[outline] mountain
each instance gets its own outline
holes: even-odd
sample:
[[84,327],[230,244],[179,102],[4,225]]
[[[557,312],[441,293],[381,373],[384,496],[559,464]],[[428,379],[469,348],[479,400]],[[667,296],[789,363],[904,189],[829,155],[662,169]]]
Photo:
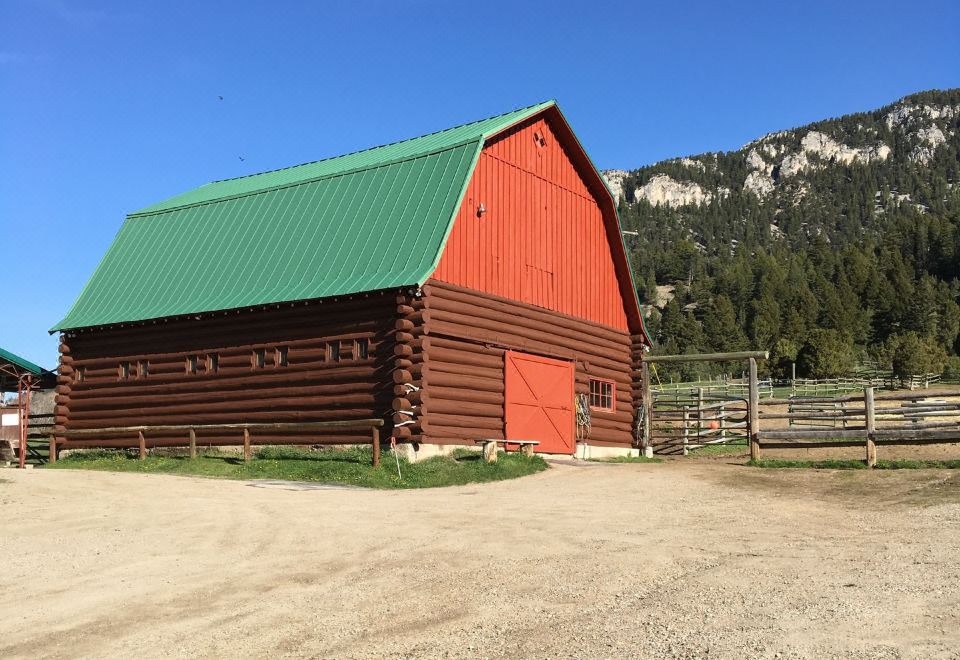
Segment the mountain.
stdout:
[[[848,375],[856,364],[872,360],[905,373],[948,370],[960,374],[960,186],[960,89],[919,92],[877,110],[852,114],[766,135],[735,151],[702,154],[660,162],[631,171],[611,170],[604,173],[619,202],[624,229],[638,232],[638,237],[627,236],[641,298],[660,353],[719,351],[747,347],[771,350],[770,371],[784,374],[795,360],[799,373],[813,376]],[[672,375],[686,378],[695,374],[692,367]]]

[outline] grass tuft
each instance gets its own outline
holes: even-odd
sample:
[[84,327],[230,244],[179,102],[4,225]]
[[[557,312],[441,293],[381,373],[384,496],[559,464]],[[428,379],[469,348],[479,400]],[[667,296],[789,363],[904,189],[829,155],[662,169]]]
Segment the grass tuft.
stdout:
[[43,469],[78,469],[187,475],[246,480],[265,479],[330,483],[386,489],[437,487],[503,480],[534,474],[547,468],[547,463],[539,456],[528,457],[520,453],[500,454],[496,463],[487,464],[478,451],[459,450],[447,457],[435,457],[415,463],[400,459],[402,478],[398,477],[395,456],[384,452],[379,468],[372,468],[372,449],[364,447],[344,449],[307,450],[288,447],[263,447],[256,451],[253,459],[247,464],[237,453],[208,452],[193,460],[181,455],[150,455],[143,461],[123,451],[102,450],[73,453]]

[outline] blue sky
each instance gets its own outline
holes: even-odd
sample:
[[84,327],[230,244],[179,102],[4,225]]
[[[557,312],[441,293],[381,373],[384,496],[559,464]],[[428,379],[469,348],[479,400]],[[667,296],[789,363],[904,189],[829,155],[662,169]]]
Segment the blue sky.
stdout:
[[900,2],[467,2],[359,0],[340,2],[107,2],[95,0],[0,0],[0,236],[7,262],[0,319],[0,346],[47,366],[56,364],[56,340],[45,331],[65,314],[122,223],[125,213],[206,182],[294,164],[429,132],[555,97],[600,168],[633,168],[674,156],[735,148],[764,133],[854,111],[872,109],[919,90],[960,86],[960,4],[955,0]]

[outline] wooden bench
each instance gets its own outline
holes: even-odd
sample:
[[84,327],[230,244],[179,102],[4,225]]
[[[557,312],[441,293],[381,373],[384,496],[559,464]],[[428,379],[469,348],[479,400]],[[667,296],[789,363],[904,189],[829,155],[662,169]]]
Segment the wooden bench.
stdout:
[[497,439],[476,439],[475,442],[483,445],[483,455],[486,462],[491,463],[496,462],[497,458],[497,445],[502,444],[507,452],[507,445],[519,445],[522,452],[528,456],[532,456],[535,446],[539,445],[539,441],[529,440]]

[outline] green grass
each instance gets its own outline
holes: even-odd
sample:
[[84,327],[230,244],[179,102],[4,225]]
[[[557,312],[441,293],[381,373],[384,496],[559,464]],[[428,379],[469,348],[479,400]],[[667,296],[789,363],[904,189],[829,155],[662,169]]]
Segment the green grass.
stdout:
[[400,459],[402,478],[398,477],[396,461],[392,454],[385,453],[378,469],[371,466],[372,450],[368,448],[312,451],[281,447],[265,447],[258,450],[250,462],[246,464],[238,454],[211,452],[192,460],[185,456],[173,455],[149,456],[143,461],[122,451],[94,451],[72,454],[43,469],[77,469],[186,475],[247,480],[261,479],[331,483],[376,488],[427,488],[503,480],[529,475],[547,469],[547,463],[539,456],[528,457],[520,453],[500,454],[497,463],[487,464],[477,451],[459,450],[447,457],[435,457],[415,463]]
[[662,458],[655,457],[635,456],[614,456],[616,457],[602,458],[591,458],[586,460],[591,462],[610,463],[622,463],[626,464],[635,463],[659,463],[664,462]]
[[[867,469],[865,461],[859,460],[837,460],[833,459],[821,460],[795,460],[773,459],[761,459],[757,461],[749,461],[747,465],[763,468],[794,468],[846,470]],[[960,460],[878,460],[874,469],[888,470],[911,469],[960,469]]]
[[748,452],[749,448],[744,442],[739,443],[723,444],[716,444],[706,445],[702,447],[689,450],[689,455],[713,455],[740,454]]

